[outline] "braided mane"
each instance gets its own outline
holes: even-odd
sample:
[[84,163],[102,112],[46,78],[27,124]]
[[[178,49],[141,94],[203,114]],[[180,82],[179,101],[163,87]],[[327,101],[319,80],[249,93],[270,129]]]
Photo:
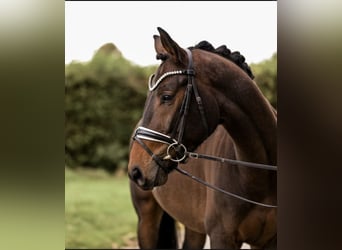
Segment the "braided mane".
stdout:
[[244,71],[246,72],[251,79],[254,79],[254,76],[249,66],[245,61],[245,56],[241,55],[239,51],[232,52],[225,46],[227,45],[223,45],[215,49],[212,45],[212,44],[207,41],[202,41],[193,47],[189,47],[190,51],[192,49],[199,49],[211,52],[219,55],[233,62],[238,66]]

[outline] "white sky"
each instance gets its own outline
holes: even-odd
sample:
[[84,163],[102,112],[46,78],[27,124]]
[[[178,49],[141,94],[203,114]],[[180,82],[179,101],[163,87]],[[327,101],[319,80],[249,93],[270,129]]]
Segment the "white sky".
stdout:
[[193,46],[203,40],[210,41],[215,48],[224,44],[233,51],[238,51],[245,56],[247,63],[256,62],[269,58],[277,49],[277,1],[248,2],[244,1],[190,1],[186,2],[180,1],[138,1],[101,1],[81,2],[65,1],[65,63],[69,63],[73,60],[84,61],[90,60],[96,50],[105,43],[112,42],[122,52],[124,57],[136,64],[143,66],[159,63],[155,58],[153,35],[158,34],[157,27],[163,28],[180,46],[185,47]]

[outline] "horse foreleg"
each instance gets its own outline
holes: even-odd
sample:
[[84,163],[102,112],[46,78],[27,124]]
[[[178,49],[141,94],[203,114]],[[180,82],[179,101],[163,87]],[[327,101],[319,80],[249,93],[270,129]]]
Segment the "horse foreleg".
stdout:
[[171,217],[159,207],[150,212],[151,213],[144,214],[140,217],[138,227],[138,235],[139,247],[143,249],[166,249],[177,248],[177,238],[175,226],[175,223],[172,217]]
[[257,246],[251,245],[251,249],[257,249],[272,250],[276,250],[277,248],[277,238],[275,238],[273,239],[264,246],[260,247],[261,246]]
[[138,222],[138,228],[137,232],[138,236],[138,243],[140,248],[143,249],[153,249],[157,248],[157,246],[159,235],[159,227],[162,214],[162,212],[160,211],[155,211],[154,213],[146,214],[141,215]]
[[210,245],[211,249],[240,249],[242,245],[242,242],[237,242],[234,236],[230,236],[223,232],[224,233],[213,233],[209,235],[210,239]]
[[277,233],[264,247],[265,250],[276,250],[277,248]]
[[177,240],[174,220],[169,215],[164,212],[157,202],[153,196],[151,191],[144,191],[137,187],[135,183],[130,182],[131,196],[134,207],[136,212],[138,216],[138,226],[137,230],[138,238],[138,244],[140,248],[145,249],[152,249],[173,248],[177,248]]
[[151,249],[156,248],[159,235],[158,236],[160,220],[162,216],[162,212],[159,206],[156,202],[153,196],[151,191],[144,191],[137,187],[136,184],[130,181],[130,187],[132,202],[134,206],[136,213],[138,217],[137,234],[138,238],[138,244],[140,248],[147,249]]
[[173,218],[168,214],[164,211],[161,220],[159,230],[159,235],[158,239],[157,246],[156,248],[161,249],[175,249],[178,247],[178,243],[176,229],[175,222]]
[[183,244],[182,249],[203,249],[206,239],[206,234],[199,233],[191,230],[192,229],[186,228],[185,229],[185,235]]

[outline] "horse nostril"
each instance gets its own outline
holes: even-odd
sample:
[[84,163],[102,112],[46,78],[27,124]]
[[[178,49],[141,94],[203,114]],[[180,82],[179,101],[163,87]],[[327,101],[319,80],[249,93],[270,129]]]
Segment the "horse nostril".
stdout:
[[137,180],[142,178],[142,173],[138,167],[135,167],[132,171],[131,175],[133,180],[137,181]]

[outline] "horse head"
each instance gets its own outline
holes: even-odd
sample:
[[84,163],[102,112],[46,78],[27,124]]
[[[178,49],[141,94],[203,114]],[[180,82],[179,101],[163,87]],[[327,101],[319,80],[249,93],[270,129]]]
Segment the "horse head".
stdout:
[[[188,50],[181,48],[163,29],[158,28],[160,36],[154,35],[154,45],[156,53],[156,58],[162,61],[155,74],[150,77],[149,86],[150,90],[147,97],[143,114],[140,133],[148,134],[148,131],[157,132],[165,136],[166,143],[158,142],[158,134],[154,134],[155,140],[146,140],[142,135],[144,146],[142,147],[138,142],[133,142],[130,154],[129,171],[129,176],[139,184],[142,188],[149,189],[166,182],[168,174],[178,162],[164,158],[169,154],[181,154],[180,159],[184,156],[185,150],[193,150],[211,134],[217,126],[219,117],[219,110],[214,96],[212,96],[210,92],[203,90],[198,78],[194,81],[196,73],[196,66],[193,61],[194,54]],[[201,99],[200,108],[196,101],[196,97]],[[170,150],[169,145],[174,143],[175,147]],[[149,148],[148,151],[153,152],[153,156],[147,152],[145,147]],[[198,93],[193,93],[194,84]],[[179,150],[179,145],[183,145]],[[200,113],[199,108],[203,109]]]
[[[129,177],[137,183],[142,189],[151,189],[155,186],[163,185],[167,181],[168,175],[178,163],[185,163],[187,159],[187,152],[195,150],[214,130],[221,122],[227,130],[232,129],[233,134],[245,119],[250,120],[243,110],[247,104],[238,102],[242,99],[240,95],[235,95],[238,89],[247,96],[257,88],[249,75],[233,62],[227,60],[216,54],[199,49],[185,49],[181,47],[162,29],[158,28],[160,36],[154,35],[154,45],[156,53],[156,58],[162,61],[155,73],[149,79],[149,91],[146,101],[140,126],[135,131],[133,136],[134,140],[131,147],[128,169]],[[259,92],[250,99],[265,99]],[[253,91],[249,90],[252,85]]]

